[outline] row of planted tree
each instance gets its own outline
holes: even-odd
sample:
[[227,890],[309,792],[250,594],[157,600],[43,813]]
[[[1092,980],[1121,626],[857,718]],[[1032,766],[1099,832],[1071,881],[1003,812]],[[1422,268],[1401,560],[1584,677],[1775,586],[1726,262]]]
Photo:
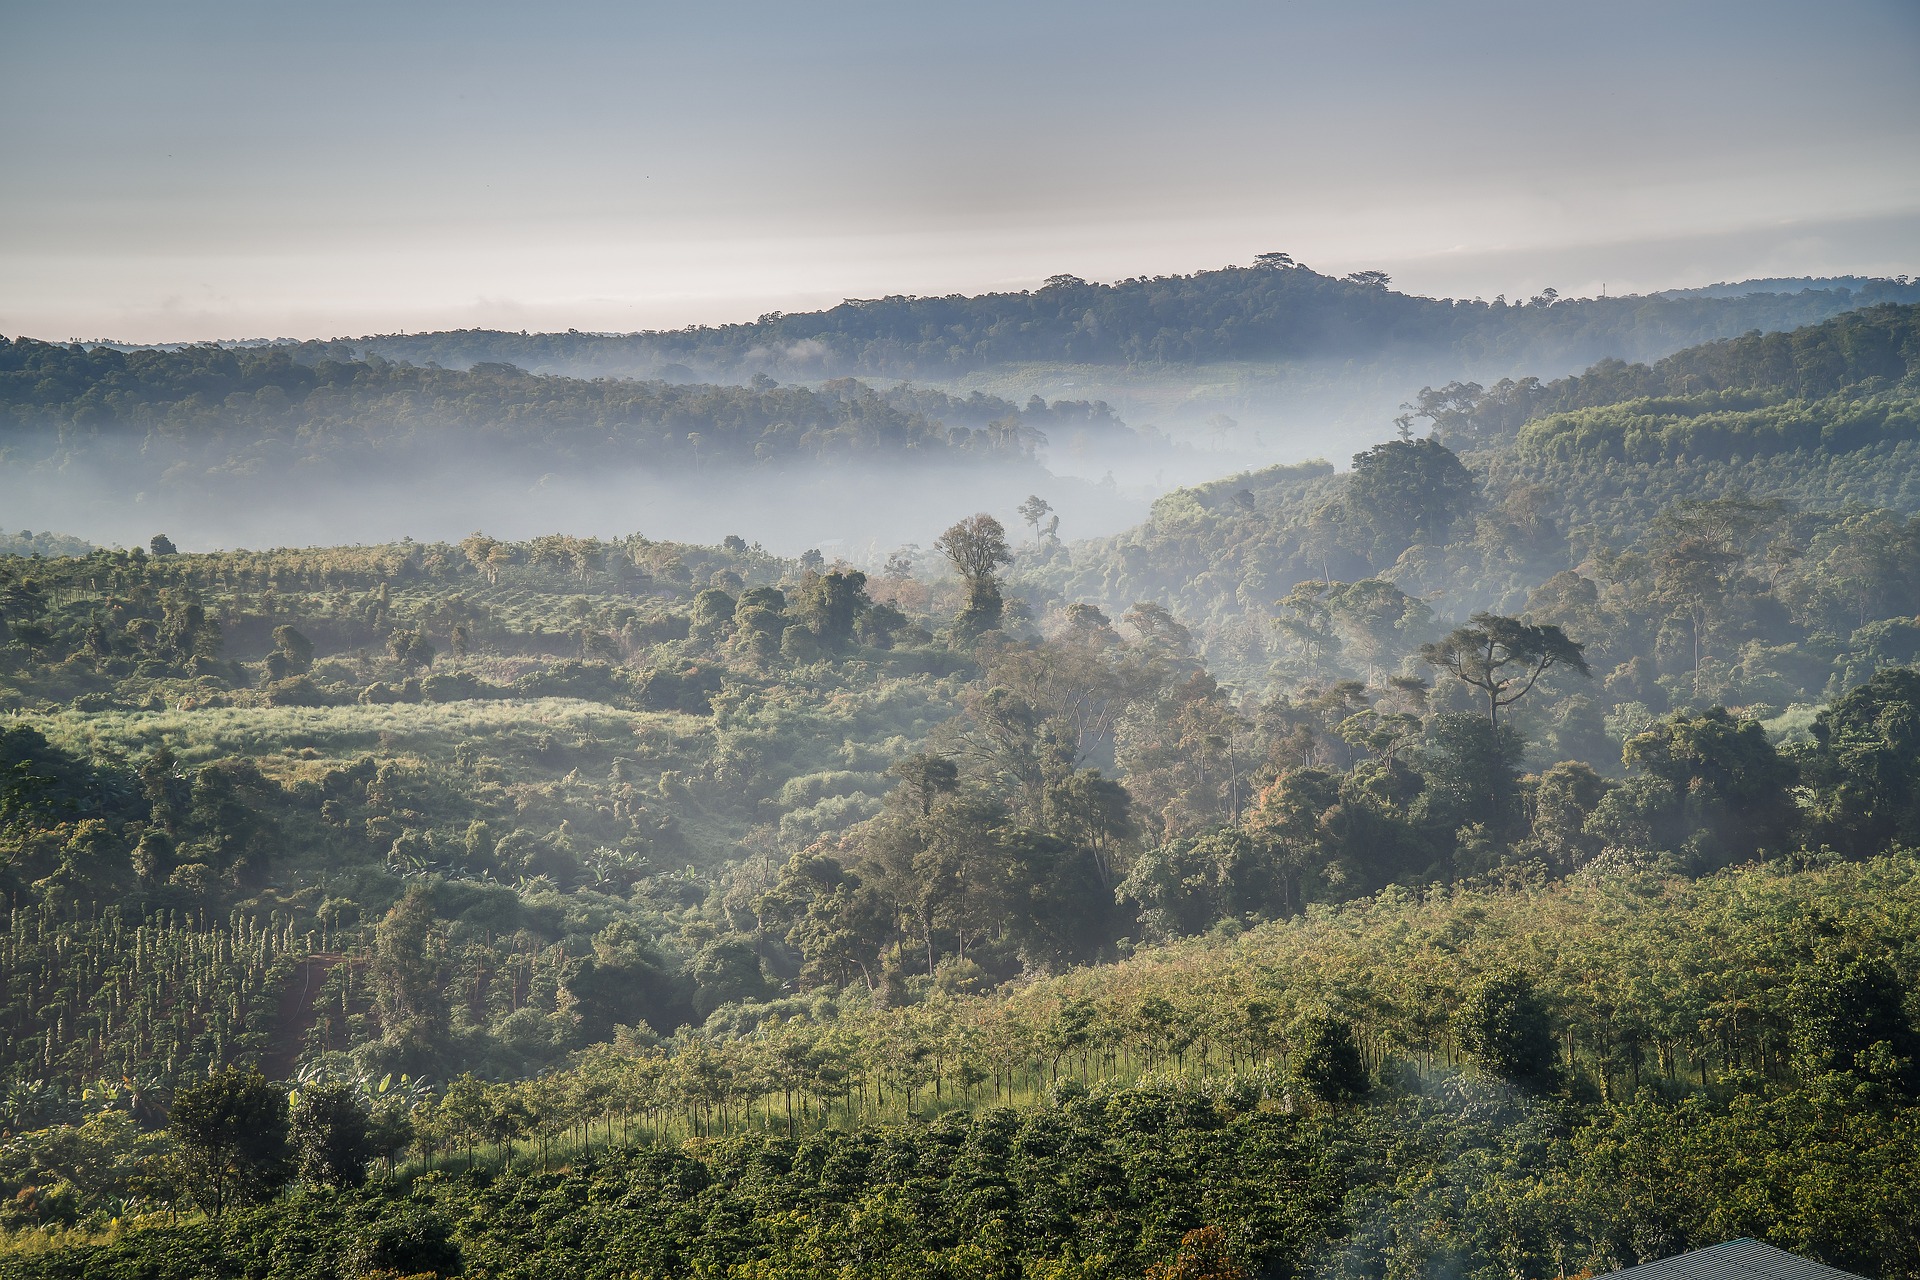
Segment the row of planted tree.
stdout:
[[1374,1089],[1418,1090],[1461,1071],[1588,1103],[1679,1100],[1807,1087],[1836,1074],[1893,1102],[1914,1096],[1920,1041],[1902,1001],[1913,978],[1909,940],[1920,923],[1920,859],[1903,853],[1863,864],[1753,868],[1695,881],[1589,876],[1549,889],[1389,895],[1287,923],[1146,952],[1118,965],[1072,972],[985,997],[929,992],[909,1005],[878,1008],[861,987],[834,998],[735,1007],[662,1043],[638,1031],[582,1052],[568,1068],[517,1081],[356,1077],[344,1055],[326,1055],[288,1091],[237,1067],[175,1089],[164,1135],[137,1124],[127,1092],[101,1089],[87,1104],[101,1112],[79,1126],[16,1133],[6,1151],[16,1226],[194,1203],[210,1212],[271,1193],[297,1174],[336,1186],[359,1181],[369,1169],[548,1161],[601,1147],[929,1121],[939,1114],[1055,1102],[1104,1086],[1170,1086],[1282,1109],[1351,1103]]

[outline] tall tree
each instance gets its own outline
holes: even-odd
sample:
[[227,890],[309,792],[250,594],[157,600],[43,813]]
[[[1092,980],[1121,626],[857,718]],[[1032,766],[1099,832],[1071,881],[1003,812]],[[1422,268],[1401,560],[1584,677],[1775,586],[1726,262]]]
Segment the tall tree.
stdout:
[[790,605],[792,614],[809,628],[822,646],[829,650],[840,650],[853,640],[859,614],[870,605],[865,592],[867,580],[865,574],[857,570],[834,569],[825,573],[806,571]]
[[961,577],[967,593],[966,603],[958,620],[958,627],[963,634],[975,635],[998,627],[1003,611],[1003,601],[996,572],[1014,560],[1002,524],[989,514],[979,513],[953,525],[936,539],[933,547],[947,559]]
[[1483,612],[1472,615],[1470,626],[1457,629],[1440,641],[1422,646],[1421,657],[1426,662],[1449,673],[1480,692],[1486,700],[1489,722],[1497,727],[1500,710],[1524,698],[1547,672],[1562,665],[1584,676],[1591,676],[1582,645],[1571,640],[1555,625],[1533,625],[1514,618]]
[[1052,510],[1051,504],[1037,495],[1031,495],[1019,505],[1018,512],[1033,532],[1034,540],[1037,546],[1041,539],[1040,526]]
[[1336,1105],[1357,1101],[1369,1091],[1370,1082],[1350,1023],[1323,1011],[1306,1017],[1300,1029],[1292,1064],[1294,1074],[1309,1094],[1320,1101]]

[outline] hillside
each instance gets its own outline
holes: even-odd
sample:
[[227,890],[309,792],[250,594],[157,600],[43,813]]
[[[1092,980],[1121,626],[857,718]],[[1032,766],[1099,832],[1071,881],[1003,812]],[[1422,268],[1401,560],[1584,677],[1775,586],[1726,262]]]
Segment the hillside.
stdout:
[[[1284,601],[1302,582],[1380,579],[1424,600],[1435,613],[1566,609],[1566,592],[1632,612],[1683,599],[1675,557],[1689,545],[1712,552],[1710,622],[1701,614],[1701,671],[1714,659],[1726,666],[1711,696],[1738,703],[1816,702],[1872,659],[1891,633],[1863,628],[1877,619],[1920,611],[1904,559],[1920,497],[1915,378],[1920,366],[1920,323],[1912,306],[1880,306],[1784,334],[1752,334],[1679,352],[1649,366],[1608,361],[1570,378],[1428,388],[1413,407],[1432,425],[1432,439],[1391,441],[1355,458],[1351,473],[1280,467],[1169,494],[1139,530],[1066,548],[1026,572],[1037,589],[1112,606],[1123,600],[1156,598],[1198,629],[1210,658],[1258,687],[1277,663],[1297,676],[1305,671]],[[1674,629],[1619,633],[1588,613],[1582,627],[1619,637],[1595,646],[1610,665],[1641,656],[1663,674],[1684,656],[1688,682],[1696,665]]]
[[[1860,866],[1727,873],[1695,884],[1631,876],[1587,877],[1548,892],[1391,896],[1301,921],[1188,944],[997,996],[940,998],[900,1011],[819,1002],[753,1030],[593,1054],[571,1072],[513,1086],[459,1079],[413,1120],[426,1160],[399,1178],[302,1194],[180,1224],[157,1218],[55,1251],[0,1255],[0,1276],[17,1277],[231,1274],[306,1280],[385,1272],[540,1277],[737,1272],[778,1277],[1209,1274],[1344,1277],[1388,1275],[1408,1260],[1473,1278],[1615,1267],[1746,1234],[1864,1274],[1911,1277],[1920,1263],[1907,1223],[1920,1182],[1920,1122],[1899,998],[1915,974],[1916,864],[1903,854]],[[15,1169],[60,1159],[48,1133],[9,1146]],[[126,1168],[154,1159],[102,1123]],[[91,1167],[77,1176],[91,1194],[118,1175]]]

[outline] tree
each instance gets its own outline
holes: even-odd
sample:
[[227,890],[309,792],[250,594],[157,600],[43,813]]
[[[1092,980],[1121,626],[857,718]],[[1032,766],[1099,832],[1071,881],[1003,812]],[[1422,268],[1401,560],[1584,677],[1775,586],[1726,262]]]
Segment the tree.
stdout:
[[298,1090],[293,1097],[290,1130],[291,1142],[299,1177],[318,1186],[341,1188],[358,1186],[365,1180],[368,1164],[381,1154],[372,1135],[370,1119],[351,1086],[337,1082],[320,1082]]
[[502,545],[495,540],[477,531],[461,540],[460,548],[474,569],[485,577],[489,585],[497,585],[499,569],[504,561],[493,558]]
[[1337,821],[1341,802],[1339,781],[1332,773],[1303,767],[1287,771],[1261,792],[1248,824],[1249,830],[1267,851],[1279,889],[1281,911],[1289,914],[1305,910],[1307,878],[1322,869],[1332,856],[1336,838],[1329,828],[1329,819]]
[[1200,933],[1222,919],[1275,916],[1287,910],[1285,883],[1272,846],[1245,830],[1218,828],[1196,836],[1180,837],[1139,854],[1114,892],[1121,901],[1133,904],[1145,936],[1159,940]]
[[261,1202],[271,1197],[290,1177],[294,1169],[288,1131],[288,1094],[256,1070],[231,1067],[219,1070],[202,1083],[182,1087],[174,1097],[168,1125],[176,1141],[179,1173],[189,1195],[211,1216],[220,1217],[229,1207]]
[[1049,790],[1047,801],[1048,828],[1092,854],[1102,885],[1110,890],[1118,879],[1119,848],[1133,836],[1135,828],[1130,813],[1131,795],[1121,783],[1103,777],[1098,769],[1086,768],[1067,776]]
[[1790,1038],[1798,1068],[1808,1076],[1838,1070],[1896,1083],[1910,1093],[1920,1081],[1920,1036],[1905,1014],[1903,984],[1892,966],[1880,957],[1851,954],[1826,955],[1800,968],[1789,990]]
[[934,549],[947,558],[962,579],[967,592],[967,600],[957,623],[962,634],[975,635],[998,627],[1003,608],[996,571],[1014,560],[1002,525],[989,514],[979,513],[953,525],[935,540]]
[[1308,1015],[1303,1022],[1292,1058],[1293,1073],[1310,1096],[1326,1103],[1338,1105],[1355,1101],[1365,1096],[1371,1085],[1350,1023],[1325,1012]]
[[959,778],[957,765],[950,759],[926,753],[917,753],[896,762],[888,771],[901,779],[901,789],[922,817],[930,816],[937,798],[957,790]]
[[734,648],[761,667],[770,666],[779,655],[783,636],[791,621],[786,614],[787,597],[778,588],[762,586],[744,591],[739,598],[733,616]]
[[[1646,815],[1650,829],[1664,837],[1669,847],[1687,853],[1696,870],[1705,872],[1750,858],[1763,851],[1783,852],[1789,847],[1798,813],[1791,790],[1798,777],[1794,764],[1781,756],[1757,721],[1735,719],[1726,709],[1717,707],[1698,713],[1678,712],[1629,739],[1622,753],[1626,763],[1662,786],[1639,797],[1653,810]],[[1595,823],[1603,825],[1636,796],[1630,785],[1603,801],[1596,812]]]
[[443,983],[442,938],[436,929],[431,893],[424,885],[412,884],[374,929],[374,954],[371,969],[377,1009],[387,1042],[404,1056],[431,1058],[445,1038],[449,1013]]
[[708,942],[696,953],[689,965],[688,974],[695,985],[693,999],[695,1013],[703,1018],[722,1004],[740,1000],[764,999],[770,993],[758,955],[751,941],[738,935],[729,935]]
[[1190,629],[1181,623],[1164,607],[1155,602],[1137,601],[1123,614],[1123,620],[1133,629],[1147,648],[1159,655],[1180,660],[1191,658],[1193,649],[1193,637]]
[[1716,614],[1722,612],[1727,596],[1743,583],[1742,569],[1757,540],[1782,519],[1787,507],[1780,500],[1756,499],[1739,492],[1712,499],[1682,499],[1653,521],[1652,564],[1654,571],[1654,599],[1684,616],[1691,632],[1694,697],[1702,696],[1702,666]]
[[1432,438],[1387,441],[1356,456],[1340,503],[1351,526],[1370,537],[1363,550],[1378,565],[1388,564],[1414,543],[1442,544],[1455,521],[1472,509],[1477,487],[1471,473],[1450,450]]
[[1407,650],[1408,642],[1427,629],[1432,616],[1431,609],[1420,599],[1411,597],[1393,583],[1375,577],[1349,584],[1335,583],[1326,588],[1324,604],[1328,618],[1366,662],[1368,684],[1372,684],[1378,668],[1392,665]]
[[694,600],[690,618],[691,638],[698,644],[715,645],[723,638],[735,615],[738,605],[736,598],[720,588],[707,588],[698,593]]
[[785,940],[803,956],[802,983],[809,984],[824,982],[845,983],[857,972],[872,986],[871,962],[891,932],[888,906],[878,893],[837,860],[825,855],[798,853],[785,865],[775,886],[757,901],[754,908],[764,921],[786,927]]
[[1232,1255],[1225,1233],[1217,1226],[1207,1226],[1184,1233],[1177,1251],[1170,1260],[1150,1266],[1145,1273],[1147,1280],[1245,1280],[1249,1273]]
[[1018,512],[1033,532],[1034,540],[1037,546],[1041,538],[1040,526],[1042,522],[1052,510],[1051,504],[1036,495],[1031,495],[1019,505]]
[[144,884],[151,886],[164,884],[174,869],[174,842],[164,830],[151,828],[142,834],[131,855],[131,860],[135,873]]
[[1485,695],[1490,725],[1498,726],[1499,710],[1524,698],[1546,672],[1561,665],[1590,678],[1591,672],[1584,655],[1584,646],[1569,639],[1558,626],[1529,624],[1514,618],[1483,612],[1472,615],[1470,626],[1457,629],[1441,641],[1421,646],[1422,660],[1444,670]]
[[1333,620],[1327,597],[1338,584],[1322,580],[1307,580],[1297,584],[1276,604],[1288,614],[1273,619],[1276,626],[1306,650],[1310,669],[1316,669],[1338,649],[1339,639],[1333,628]]
[[311,641],[291,625],[281,625],[273,629],[275,648],[267,660],[269,675],[276,680],[307,673],[311,670],[314,656],[314,647]]
[[1525,746],[1511,727],[1494,725],[1470,713],[1454,712],[1432,717],[1416,765],[1425,783],[1416,807],[1417,814],[1451,832],[1468,825],[1481,826],[1493,839],[1503,842],[1514,834],[1521,818],[1518,790],[1518,768]]
[[1536,993],[1532,980],[1523,972],[1508,970],[1488,974],[1471,989],[1455,1016],[1456,1036],[1471,1062],[1482,1074],[1526,1087],[1548,1087],[1554,1082],[1556,1071],[1555,1043],[1547,1010]]
[[177,548],[170,538],[165,533],[157,533],[151,537],[149,545],[151,554],[157,557],[172,556],[177,554]]
[[1586,828],[1589,819],[1613,786],[1590,765],[1576,760],[1557,762],[1533,781],[1531,799],[1531,837],[1526,850],[1542,859],[1558,874],[1573,872],[1599,852],[1599,840]]
[[893,881],[898,886],[902,869],[912,889],[898,900],[911,907],[919,923],[927,952],[929,976],[935,971],[934,930],[954,934],[960,959],[965,959],[968,938],[980,938],[1002,927],[1011,911],[1010,885],[1004,873],[1008,861],[1001,837],[1007,815],[1002,805],[987,797],[957,791],[940,799],[930,816],[916,823],[901,852],[911,847],[911,861],[904,868],[895,863]]
[[[853,640],[859,616],[869,605],[865,590],[867,581],[865,574],[857,570],[836,569],[823,574],[811,571],[805,573],[792,601],[791,613],[811,630],[822,647],[830,651],[841,649]],[[745,602],[750,592],[741,598]]]
[[409,674],[423,665],[430,667],[437,656],[437,651],[422,629],[398,628],[389,635],[387,644],[389,655]]
[[1800,755],[1803,776],[1812,793],[1810,808],[1814,836],[1854,856],[1871,856],[1892,845],[1920,846],[1920,670],[1897,668],[1877,672],[1866,685],[1855,688],[1821,712],[1812,729],[1813,740]]

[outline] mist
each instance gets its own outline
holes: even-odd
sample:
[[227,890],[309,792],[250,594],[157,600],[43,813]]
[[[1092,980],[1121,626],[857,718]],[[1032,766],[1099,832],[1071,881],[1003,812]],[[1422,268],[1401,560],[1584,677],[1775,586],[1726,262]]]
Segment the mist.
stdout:
[[997,516],[1016,539],[1030,535],[1014,509],[1031,494],[1052,504],[1062,537],[1108,536],[1140,521],[1149,507],[1148,491],[1054,474],[1038,464],[946,466],[905,463],[812,462],[777,471],[744,467],[685,472],[629,467],[589,473],[528,471],[523,459],[452,445],[463,461],[433,468],[387,467],[377,474],[304,478],[297,471],[194,482],[142,474],[123,463],[88,460],[45,471],[8,468],[0,472],[0,526],[64,532],[100,545],[141,545],[163,531],[184,551],[455,540],[477,530],[502,539],[523,539],[550,533],[608,537],[639,533],[657,540],[713,545],[732,534],[788,557],[809,549],[859,565],[877,565],[902,546],[927,547],[948,524],[981,510]]

